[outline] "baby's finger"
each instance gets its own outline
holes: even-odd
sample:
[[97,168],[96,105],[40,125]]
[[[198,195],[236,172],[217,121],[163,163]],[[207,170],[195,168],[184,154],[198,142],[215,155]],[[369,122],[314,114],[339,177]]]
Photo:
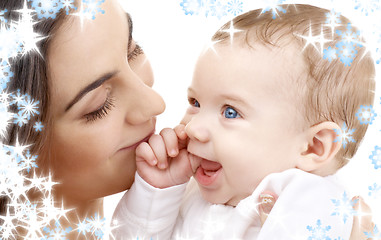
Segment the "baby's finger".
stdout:
[[260,217],[261,224],[262,226],[265,222],[273,207],[275,203],[277,198],[275,194],[269,191],[264,191],[259,197],[259,204],[258,209]]
[[164,128],[160,133],[164,141],[164,142],[167,152],[170,157],[175,157],[177,156],[179,152],[178,145],[178,139],[174,130],[169,128]]
[[151,136],[149,140],[149,144],[153,151],[155,155],[157,160],[157,164],[158,168],[163,169],[165,169],[167,166],[168,165],[167,160],[167,155],[165,146],[163,138],[159,135],[155,134]]
[[187,141],[188,137],[185,131],[185,125],[181,124],[178,124],[174,129],[177,136],[179,140],[178,141],[178,145],[179,149],[183,149],[187,147]]
[[177,125],[174,129],[174,130],[176,134],[179,139],[184,140],[187,138],[187,135],[185,131],[185,125],[181,124]]
[[144,142],[143,141],[136,149],[136,160],[137,162],[142,161],[146,161],[149,165],[154,166],[157,164],[157,160],[155,155],[152,149],[148,143]]

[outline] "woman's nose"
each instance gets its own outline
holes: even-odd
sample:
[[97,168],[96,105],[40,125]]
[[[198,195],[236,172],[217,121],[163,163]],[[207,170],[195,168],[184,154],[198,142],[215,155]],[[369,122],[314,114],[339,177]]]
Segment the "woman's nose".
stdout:
[[126,121],[130,124],[136,125],[144,123],[148,121],[152,118],[162,113],[165,109],[165,105],[164,101],[160,95],[150,87],[143,82],[139,79],[136,82],[135,87],[131,92],[132,96],[129,97],[129,101],[133,101],[133,103],[129,106],[133,106],[130,110],[126,115]]
[[198,141],[204,143],[209,141],[210,139],[210,132],[207,127],[207,120],[203,118],[203,117],[199,115],[194,115],[187,124],[185,128],[185,131],[190,139],[194,141]]

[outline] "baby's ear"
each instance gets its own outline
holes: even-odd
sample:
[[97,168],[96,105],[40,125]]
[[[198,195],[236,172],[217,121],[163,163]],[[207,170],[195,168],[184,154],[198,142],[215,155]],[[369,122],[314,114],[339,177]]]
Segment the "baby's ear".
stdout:
[[297,168],[305,171],[319,174],[328,171],[330,172],[332,167],[336,165],[333,161],[337,153],[341,147],[341,138],[337,141],[337,135],[335,131],[341,129],[336,123],[327,121],[313,126],[306,130],[306,135],[305,146],[306,146],[301,154],[301,156],[297,163]]

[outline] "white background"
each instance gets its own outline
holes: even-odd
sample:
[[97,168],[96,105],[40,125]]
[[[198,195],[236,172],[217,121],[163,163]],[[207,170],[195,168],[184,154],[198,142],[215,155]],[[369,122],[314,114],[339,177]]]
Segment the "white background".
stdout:
[[[229,15],[221,19],[213,16],[186,16],[180,5],[181,0],[169,0],[165,1],[149,0],[119,0],[124,8],[131,14],[134,24],[133,38],[142,46],[152,65],[155,76],[155,82],[154,89],[162,95],[167,105],[165,113],[159,116],[157,126],[158,131],[164,127],[174,127],[180,120],[188,105],[187,100],[187,89],[192,77],[193,67],[202,49],[216,30],[234,16]],[[374,169],[369,157],[377,144],[381,146],[380,132],[381,126],[380,95],[377,89],[374,108],[378,115],[372,125],[368,128],[368,132],[357,154],[346,167],[339,171],[338,175],[343,184],[348,188],[348,192],[351,196],[361,195],[372,208],[374,219],[380,226],[381,220],[381,203],[381,196],[375,198],[368,195],[369,191],[368,187],[374,183],[381,185],[381,169]],[[360,29],[372,31],[369,26],[376,21],[364,15],[365,13],[355,9],[355,0],[342,0],[338,1],[326,0],[312,1],[299,1],[299,3],[308,3],[329,9],[334,9],[352,20]],[[109,219],[121,194],[105,198],[105,205],[106,218]],[[243,0],[244,11],[266,6],[266,1]],[[376,40],[375,36],[381,39],[381,33],[376,34],[367,39],[371,42]],[[377,71],[380,72],[380,64],[377,64]],[[298,3],[293,0],[286,3]]]

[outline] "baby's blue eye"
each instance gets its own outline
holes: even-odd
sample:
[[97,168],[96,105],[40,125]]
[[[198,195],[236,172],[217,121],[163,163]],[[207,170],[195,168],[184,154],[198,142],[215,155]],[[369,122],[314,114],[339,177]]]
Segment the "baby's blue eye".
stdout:
[[230,118],[230,119],[234,118],[241,117],[237,111],[231,107],[227,107],[224,111],[224,115],[226,118]]
[[193,98],[191,98],[188,100],[190,105],[194,107],[199,108],[200,106],[199,102],[195,99]]

